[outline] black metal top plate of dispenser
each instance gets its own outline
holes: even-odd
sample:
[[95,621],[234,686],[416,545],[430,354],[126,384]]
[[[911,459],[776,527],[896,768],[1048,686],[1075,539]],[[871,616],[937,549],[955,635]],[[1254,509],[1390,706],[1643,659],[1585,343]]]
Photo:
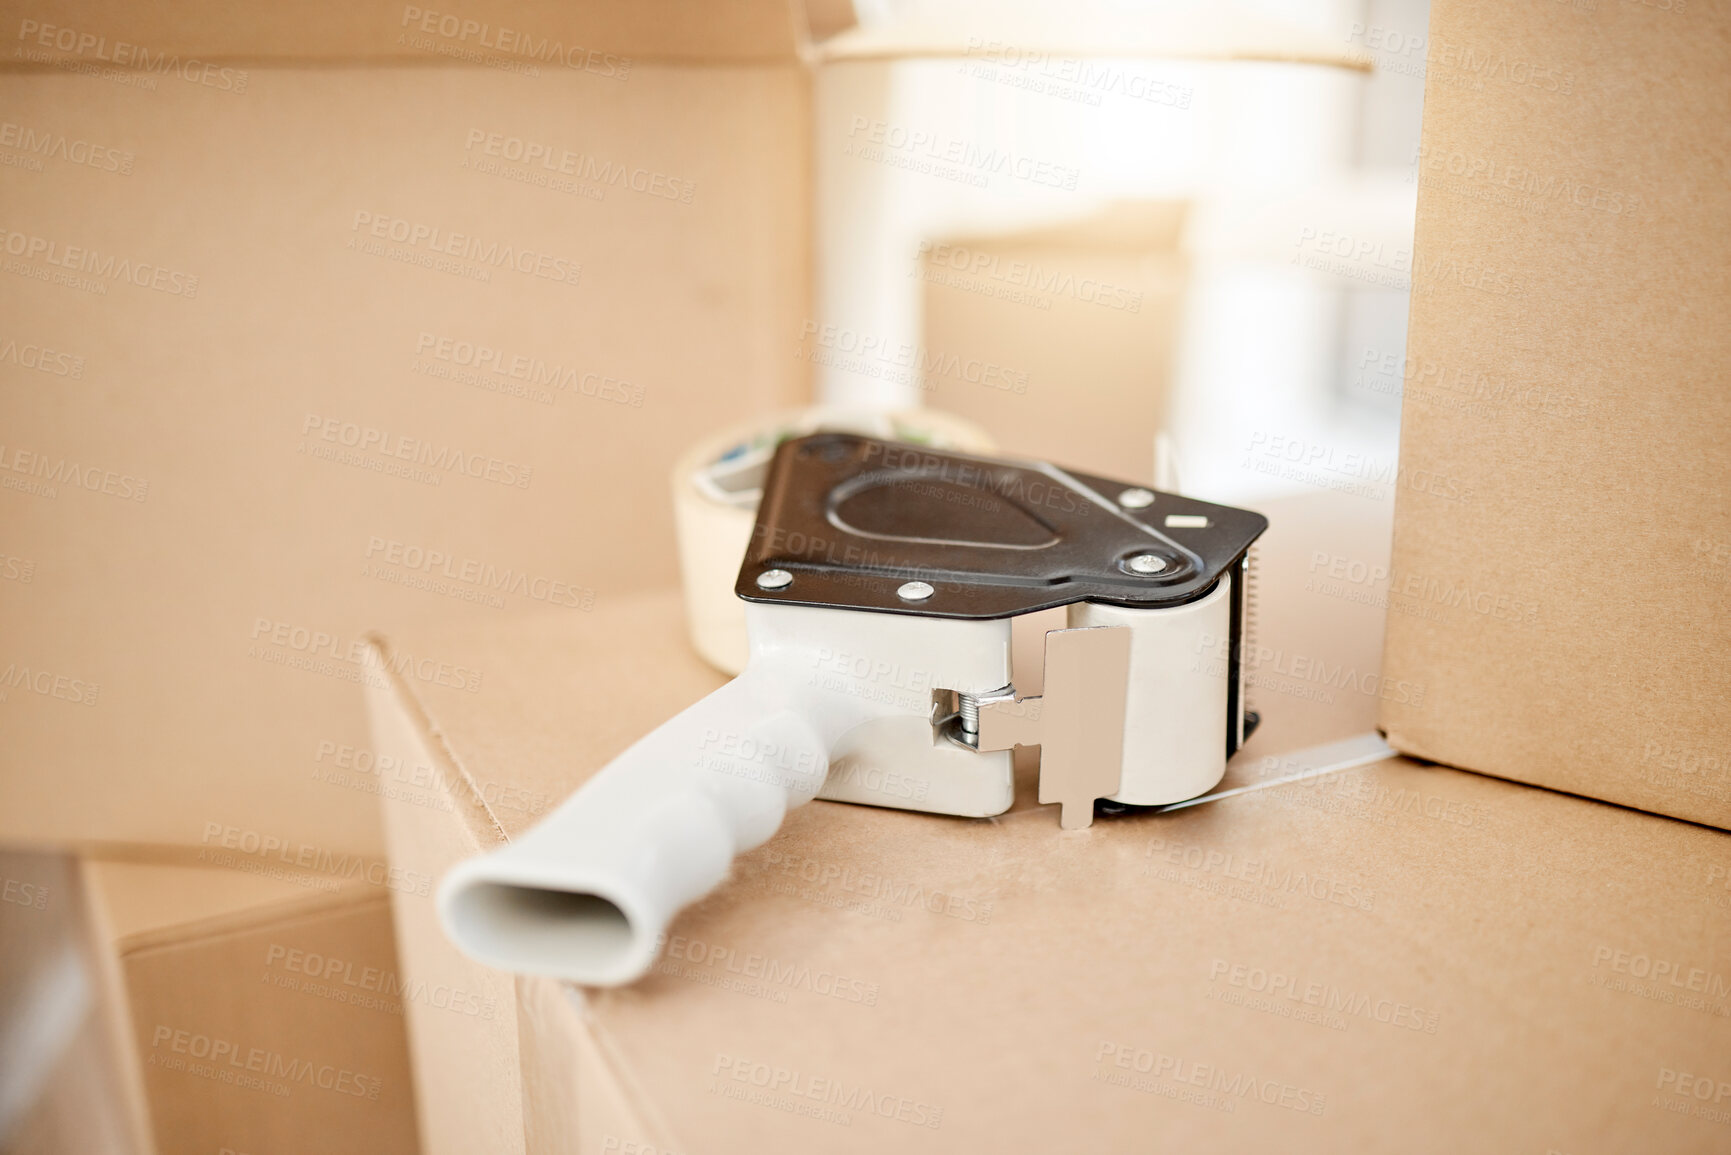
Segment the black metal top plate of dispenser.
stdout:
[[[844,433],[821,433],[783,442],[770,463],[752,537],[736,583],[737,595],[751,601],[971,619],[1001,618],[1086,601],[1142,608],[1177,606],[1204,596],[1268,526],[1263,515],[1156,491],[1148,503],[1141,487],[1037,463],[986,458]],[[921,599],[898,592],[909,582],[925,582],[933,591]],[[765,589],[758,578],[779,569],[792,579]],[[1119,502],[1127,491],[1143,499]]]

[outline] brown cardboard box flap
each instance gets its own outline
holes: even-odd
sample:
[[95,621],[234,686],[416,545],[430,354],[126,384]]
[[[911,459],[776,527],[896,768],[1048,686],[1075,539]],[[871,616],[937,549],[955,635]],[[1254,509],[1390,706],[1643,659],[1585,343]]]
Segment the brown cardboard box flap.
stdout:
[[385,891],[340,880],[311,879],[322,884],[315,887],[244,870],[109,859],[86,858],[85,873],[105,938],[121,953],[169,942],[183,942],[262,922],[323,912],[347,903],[382,899]]

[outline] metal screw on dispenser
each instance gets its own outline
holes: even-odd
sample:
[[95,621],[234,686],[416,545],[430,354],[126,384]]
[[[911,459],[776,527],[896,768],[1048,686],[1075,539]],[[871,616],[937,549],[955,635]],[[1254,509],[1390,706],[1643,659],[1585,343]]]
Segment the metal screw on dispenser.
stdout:
[[1141,553],[1128,558],[1124,564],[1126,569],[1130,572],[1142,575],[1154,575],[1163,572],[1170,567],[1167,560],[1154,554],[1148,553]]
[[977,747],[979,715],[979,697],[971,694],[958,694],[958,717],[960,731],[964,742]]
[[930,598],[935,592],[934,587],[924,581],[910,581],[900,586],[897,591],[898,596],[905,601],[918,602]]
[[1118,496],[1117,501],[1124,509],[1144,509],[1152,505],[1155,500],[1155,493],[1145,488],[1136,487],[1124,490]]
[[777,590],[785,588],[793,582],[793,576],[790,572],[783,569],[769,569],[758,575],[756,579],[756,585],[760,588],[766,590]]

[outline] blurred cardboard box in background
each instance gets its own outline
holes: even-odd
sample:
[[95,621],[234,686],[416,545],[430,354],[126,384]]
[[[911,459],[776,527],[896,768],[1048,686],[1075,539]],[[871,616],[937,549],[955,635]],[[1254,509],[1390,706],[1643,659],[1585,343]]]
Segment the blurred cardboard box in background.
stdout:
[[1124,203],[1083,222],[1022,233],[948,237],[927,243],[919,270],[925,296],[925,355],[936,367],[927,374],[926,404],[981,422],[1008,455],[1039,459],[1143,484],[1155,482],[1154,445],[1165,424],[1186,264],[1177,250],[1184,216],[1181,203]]
[[265,1152],[302,1150],[411,1153],[418,1150],[404,1006],[418,1000],[444,1014],[483,1014],[490,1009],[477,992],[436,991],[402,981],[386,888],[308,871],[255,872],[151,863],[85,860],[82,870],[95,924],[98,969],[108,987],[106,1002],[120,1010],[125,1028],[119,1058],[150,1134],[140,1150]]
[[418,1148],[404,1008],[416,1001],[447,1016],[497,1013],[479,992],[411,984],[401,978],[387,887],[318,870],[296,870],[255,862],[250,869],[11,852],[0,855],[0,926],[7,949],[0,953],[0,1003],[6,1025],[0,1076],[0,1149],[19,1155],[72,1151],[118,1155],[281,1151],[412,1152]]
[[[8,531],[2,548],[0,841],[200,844],[209,822],[346,853],[382,849],[371,799],[327,782],[333,751],[366,747],[357,684],[383,676],[367,665],[363,630],[421,612],[487,619],[532,606],[580,616],[625,591],[677,581],[665,477],[679,451],[717,425],[805,399],[805,372],[785,346],[809,311],[807,8],[777,0],[714,8],[669,0],[658,4],[468,5],[460,18],[415,5],[309,3],[241,11],[215,5],[5,4],[3,243],[0,473]],[[429,652],[404,659],[411,677],[477,688],[489,675]]]

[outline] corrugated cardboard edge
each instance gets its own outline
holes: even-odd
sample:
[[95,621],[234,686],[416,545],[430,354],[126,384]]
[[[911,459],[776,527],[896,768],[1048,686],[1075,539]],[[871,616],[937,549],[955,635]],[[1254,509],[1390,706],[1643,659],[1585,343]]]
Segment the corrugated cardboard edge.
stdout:
[[1591,795],[1549,784],[1459,765],[1416,751],[1422,743],[1408,742],[1414,749],[1406,749],[1395,733],[1384,730],[1384,738],[1399,755],[1421,767],[1456,771],[1509,784],[1520,788],[1569,798],[1697,827],[1721,834],[1731,833],[1726,827],[1705,818],[1692,817],[1649,808],[1630,801]]
[[633,1076],[631,1065],[612,1035],[594,1017],[588,994],[575,986],[564,984],[566,998],[580,1008],[586,1049],[591,1056],[592,1080],[605,1086],[612,1099],[659,1150],[691,1152],[694,1148],[678,1136],[671,1123],[656,1105],[656,1096]]
[[[494,1155],[525,1151],[525,1076],[519,988],[514,977],[494,972],[462,956],[439,929],[432,898],[392,892],[399,970],[405,981],[482,976],[488,989],[500,991],[499,1019],[461,1023],[433,1018],[433,1010],[416,1002],[404,1007],[416,1098],[417,1124],[426,1155],[469,1155],[470,1150],[485,1150]],[[416,870],[426,866],[436,881],[457,857],[503,844],[508,838],[469,771],[463,767],[410,688],[389,667],[390,640],[374,634],[369,639],[372,654],[385,679],[365,684],[364,694],[375,749],[406,753],[413,764],[431,763],[443,772],[438,790],[452,803],[450,811],[385,805],[386,838],[394,860],[412,854]],[[446,1093],[460,1086],[470,1091],[467,1098]]]
[[389,680],[391,706],[404,714],[436,760],[463,782],[468,789],[465,797],[451,797],[452,802],[461,808],[458,816],[484,846],[483,831],[499,846],[510,841],[501,822],[485,800],[484,794],[474,776],[446,741],[442,732],[426,713],[413,691],[390,667],[392,648],[389,638],[382,633],[372,632],[367,637],[375,665]]
[[673,1141],[671,1130],[653,1106],[653,1098],[624,1075],[625,1068],[590,1016],[587,998],[579,988],[554,980],[523,975],[517,980],[525,1099],[524,1129],[527,1155],[577,1155],[588,1152],[624,1151],[648,1148],[658,1151],[690,1151]]
[[[530,1155],[602,1150],[610,1137],[616,1141],[615,1150],[633,1142],[664,1151],[679,1150],[667,1121],[653,1105],[653,1097],[631,1077],[629,1065],[590,1015],[587,994],[571,984],[529,976],[514,977],[515,1019],[520,1067],[524,1148]],[[438,766],[463,788],[445,791],[455,807],[452,812],[429,812],[436,822],[460,825],[462,832],[482,850],[508,843],[509,838],[476,781],[423,708],[413,689],[389,669],[390,639],[375,633],[368,638],[388,679],[387,689],[367,688],[371,709],[395,711]],[[547,1105],[567,1102],[569,1097],[554,1086],[561,1081],[575,1086],[580,1105],[576,1119],[547,1114]],[[403,922],[398,920],[399,965],[407,977],[416,967],[414,944],[405,938]],[[435,1136],[422,1113],[423,1141],[431,1144]],[[411,1048],[415,1047],[414,1007],[410,1009]],[[425,1113],[428,1096],[425,1091],[417,1097]],[[418,1090],[423,1071],[416,1065]],[[376,744],[384,748],[375,725]]]
[[122,937],[113,941],[113,953],[120,958],[195,944],[203,944],[248,933],[272,925],[288,926],[324,918],[334,913],[348,913],[369,907],[387,905],[390,897],[385,893],[354,892],[342,894],[272,903],[259,907]]

